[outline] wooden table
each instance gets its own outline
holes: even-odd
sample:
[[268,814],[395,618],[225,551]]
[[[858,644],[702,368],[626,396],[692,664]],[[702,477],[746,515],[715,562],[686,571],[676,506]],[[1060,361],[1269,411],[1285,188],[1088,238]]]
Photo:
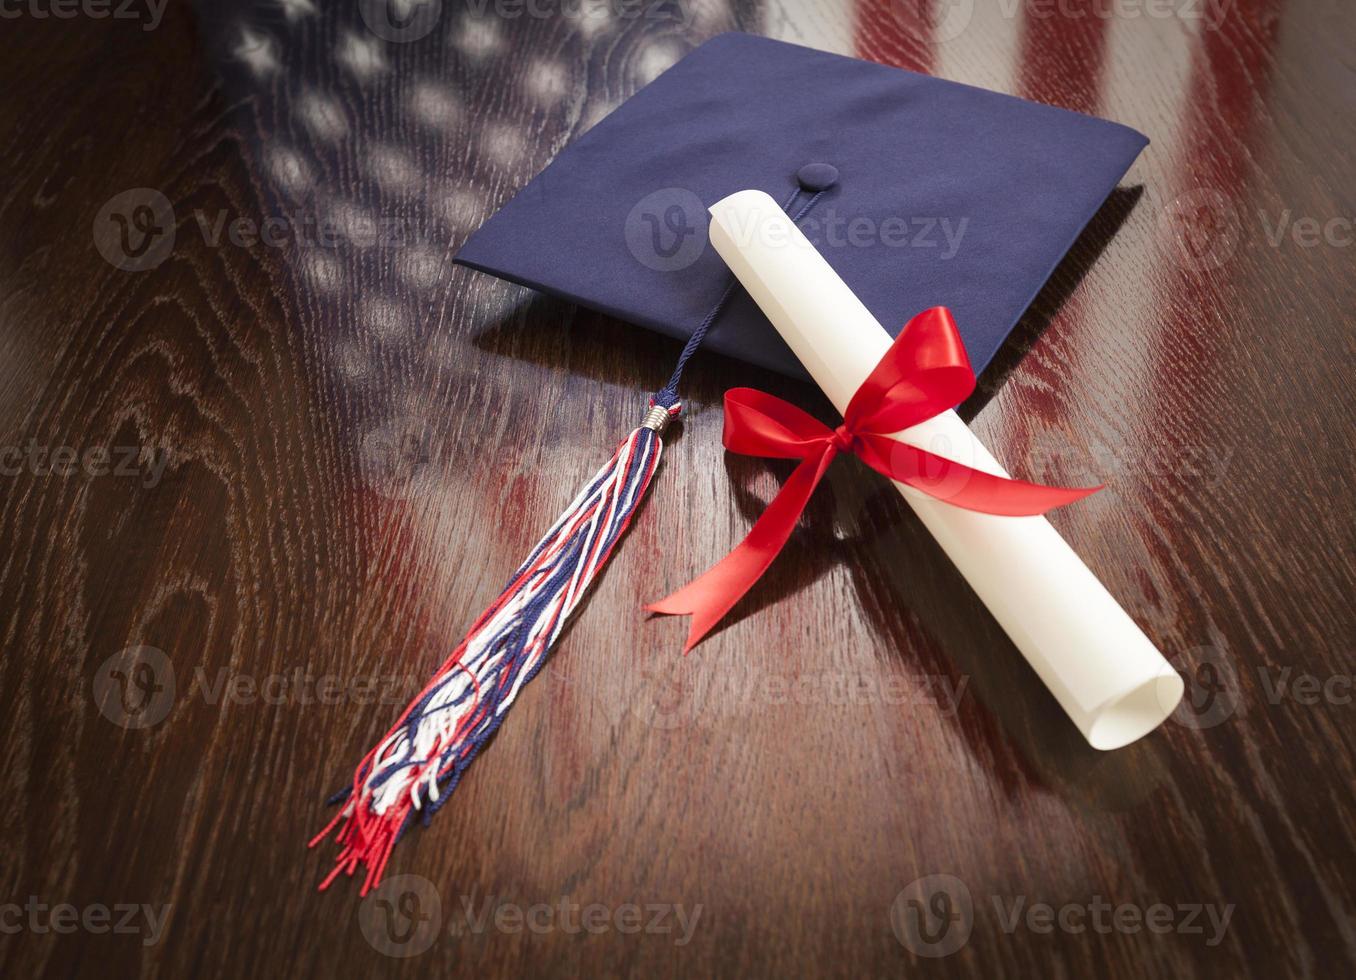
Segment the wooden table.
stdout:
[[[1182,3],[859,0],[654,4],[586,18],[552,4],[414,6],[392,21],[380,4],[214,2],[127,17],[38,16],[50,7],[6,7],[0,202],[0,734],[0,973],[258,976],[449,974],[461,976],[1339,976],[1356,966],[1353,505],[1353,6],[1346,0],[1202,0]],[[305,850],[335,790],[620,435],[675,357],[674,343],[450,264],[460,241],[564,146],[697,42],[729,28],[760,32],[1097,113],[1138,127],[1154,141],[1049,283],[965,413],[985,441],[1035,479],[1105,479],[1109,490],[1052,520],[1189,679],[1189,703],[1157,733],[1114,754],[1091,751],[894,492],[849,463],[836,466],[781,561],[732,623],[687,658],[677,655],[686,625],[639,612],[737,543],[788,469],[722,453],[718,405],[725,388],[745,382],[826,411],[808,387],[711,357],[693,375],[689,414],[629,540],[544,669],[439,819],[396,849],[385,889],[363,901],[348,881],[317,895],[334,849]]]

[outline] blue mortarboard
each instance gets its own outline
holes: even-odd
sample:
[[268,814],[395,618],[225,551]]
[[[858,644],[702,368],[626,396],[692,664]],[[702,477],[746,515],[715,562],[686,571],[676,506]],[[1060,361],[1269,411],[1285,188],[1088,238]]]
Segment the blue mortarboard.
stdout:
[[[783,201],[800,180],[814,188],[830,185],[800,227],[883,325],[895,332],[919,310],[942,304],[953,310],[975,371],[982,371],[1066,251],[1147,143],[1145,136],[1120,124],[944,80],[759,37],[732,33],[705,42],[578,139],[466,242],[456,261],[681,339],[689,337],[716,303],[731,277],[707,241],[707,206],[735,191],[758,188]],[[752,301],[741,292],[724,308],[702,346],[798,377],[804,371]]]

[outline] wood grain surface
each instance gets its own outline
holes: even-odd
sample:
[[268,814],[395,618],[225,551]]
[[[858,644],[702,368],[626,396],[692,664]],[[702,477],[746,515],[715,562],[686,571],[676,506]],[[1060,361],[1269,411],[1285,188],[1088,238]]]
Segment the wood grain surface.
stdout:
[[[58,18],[47,3],[4,7],[0,145],[0,973],[6,976],[581,976],[1334,977],[1356,970],[1356,740],[1352,421],[1356,23],[1349,0],[1203,0],[1177,3],[878,0],[677,0],[628,6],[207,0]],[[716,358],[698,359],[684,421],[627,544],[444,813],[396,849],[387,888],[363,901],[347,883],[317,894],[334,849],[304,846],[329,817],[325,802],[636,416],[678,352],[673,342],[450,264],[460,242],[568,143],[699,41],[730,28],[768,34],[1115,118],[1154,140],[1052,279],[963,413],[999,455],[1038,480],[1103,479],[1109,490],[1052,520],[1190,681],[1188,702],[1158,733],[1114,754],[1091,750],[894,492],[855,463],[836,464],[783,557],[727,627],[684,659],[684,621],[646,618],[639,607],[685,581],[739,541],[789,468],[723,454],[718,400],[732,384],[752,384],[829,414],[810,388]]]

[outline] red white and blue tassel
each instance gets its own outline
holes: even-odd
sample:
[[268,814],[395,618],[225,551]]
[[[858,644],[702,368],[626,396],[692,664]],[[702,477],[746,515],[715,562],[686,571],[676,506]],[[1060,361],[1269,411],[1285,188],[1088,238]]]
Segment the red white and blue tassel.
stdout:
[[627,529],[657,469],[663,449],[661,432],[681,411],[681,405],[669,388],[655,396],[640,426],[630,433],[547,533],[395,725],[357,767],[351,785],[330,800],[344,805],[334,819],[311,843],[313,847],[337,829],[336,840],[343,848],[333,870],[320,886],[323,891],[341,872],[351,875],[366,866],[362,894],[378,885],[394,844],[420,816],[425,826],[448,799],[483,745],[494,734],[520,690],[543,665],[555,641]]
[[[500,725],[522,686],[541,668],[570,615],[604,567],[630,523],[656,471],[662,451],[662,431],[682,413],[677,391],[685,366],[732,295],[736,283],[732,278],[722,295],[685,344],[668,384],[653,396],[641,424],[625,440],[544,537],[389,732],[360,762],[349,786],[329,800],[343,806],[333,819],[309,844],[312,848],[332,834],[342,849],[320,888],[325,889],[342,873],[352,876],[364,867],[363,895],[379,884],[394,845],[418,818],[426,826],[450,797],[471,762]],[[816,189],[791,220],[800,221],[823,193]],[[805,191],[798,188],[783,206],[787,211]]]

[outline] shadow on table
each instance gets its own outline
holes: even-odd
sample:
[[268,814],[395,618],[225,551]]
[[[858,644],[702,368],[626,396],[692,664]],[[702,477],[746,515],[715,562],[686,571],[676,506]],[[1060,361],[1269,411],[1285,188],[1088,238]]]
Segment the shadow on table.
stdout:
[[1131,214],[1145,191],[1142,185],[1114,189],[1083,231],[1019,320],[998,352],[979,378],[975,392],[957,411],[967,423],[977,416],[1024,357],[1030,352]]

